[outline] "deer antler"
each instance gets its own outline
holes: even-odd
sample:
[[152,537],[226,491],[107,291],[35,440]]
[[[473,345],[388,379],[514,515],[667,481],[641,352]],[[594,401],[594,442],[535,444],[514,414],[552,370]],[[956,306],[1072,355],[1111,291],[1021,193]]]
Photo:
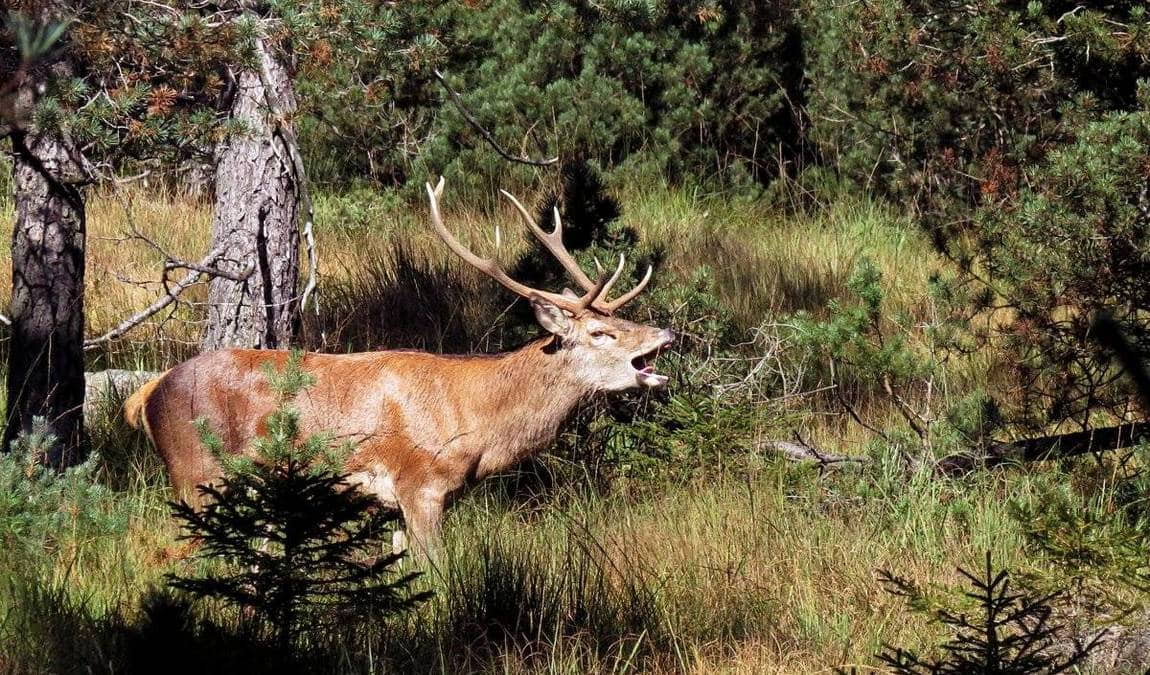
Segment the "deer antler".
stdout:
[[531,232],[548,250],[579,285],[586,291],[595,286],[566,248],[562,240],[563,228],[558,209],[554,208],[553,215],[555,224],[552,232],[548,234],[538,225],[513,194],[501,189],[500,193],[512,203]]
[[[515,196],[504,190],[500,190],[501,194],[510,200],[531,232],[551,253],[572,278],[585,292],[589,292],[601,284],[592,281],[582,269],[562,241],[563,227],[558,209],[554,207],[553,216],[555,224],[551,233],[545,232],[535,221]],[[625,259],[621,253],[618,267],[606,284],[594,298],[590,306],[598,312],[609,315],[637,296],[645,287],[653,274],[653,268],[649,266],[643,280],[633,289],[614,301],[606,302],[606,296],[623,271],[625,264]]]
[[425,184],[429,199],[432,223],[436,232],[452,251],[465,262],[491,277],[516,294],[526,298],[534,296],[543,298],[560,308],[578,315],[591,307],[605,292],[617,277],[622,267],[610,279],[605,275],[596,283],[589,284],[584,295],[577,298],[571,298],[564,295],[533,288],[514,280],[492,259],[479,257],[459,242],[444,225],[439,208],[439,202],[445,181],[441,176],[434,189],[429,183]]

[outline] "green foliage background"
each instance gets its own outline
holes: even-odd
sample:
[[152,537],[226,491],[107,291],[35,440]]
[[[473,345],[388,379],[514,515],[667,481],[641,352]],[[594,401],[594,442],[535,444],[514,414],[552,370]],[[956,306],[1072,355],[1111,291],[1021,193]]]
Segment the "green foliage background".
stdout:
[[1109,311],[1143,351],[1147,346],[1147,278],[1150,170],[1150,22],[1144,2],[1121,2],[1090,6],[1061,2],[930,2],[887,0],[840,5],[828,12],[824,2],[807,2],[811,137],[825,161],[820,170],[909,205],[937,245],[961,270],[968,317],[1001,337],[1015,377],[1018,420],[1038,425],[1069,419],[1088,425],[1093,410],[1130,415],[1131,393],[1124,380],[1090,340],[1090,325],[1099,311]]
[[[383,69],[359,99],[315,103],[327,121],[359,117],[348,138],[339,136],[330,124],[317,124],[308,135],[311,155],[329,174],[366,176],[387,182],[421,182],[429,175],[444,173],[456,187],[511,187],[534,177],[531,168],[510,166],[496,155],[450,102],[446,90],[429,75],[438,66],[480,123],[511,153],[539,158],[558,156],[649,177],[689,179],[723,176],[739,181],[776,175],[780,154],[785,160],[799,140],[794,105],[802,78],[799,34],[789,3],[675,2],[616,0],[594,4],[580,1],[497,0],[490,2],[426,3],[436,10],[421,14],[407,9],[402,23],[411,32],[422,21],[424,32],[414,36],[405,70]],[[349,141],[357,151],[346,152]]]

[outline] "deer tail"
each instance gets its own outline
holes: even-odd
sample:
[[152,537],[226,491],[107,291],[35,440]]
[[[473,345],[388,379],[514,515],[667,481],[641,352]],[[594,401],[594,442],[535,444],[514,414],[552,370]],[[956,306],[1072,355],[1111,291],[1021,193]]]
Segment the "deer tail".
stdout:
[[124,404],[124,416],[127,423],[134,428],[143,429],[151,438],[151,433],[146,414],[146,404],[154,390],[168,372],[166,371],[144,384],[127,399]]

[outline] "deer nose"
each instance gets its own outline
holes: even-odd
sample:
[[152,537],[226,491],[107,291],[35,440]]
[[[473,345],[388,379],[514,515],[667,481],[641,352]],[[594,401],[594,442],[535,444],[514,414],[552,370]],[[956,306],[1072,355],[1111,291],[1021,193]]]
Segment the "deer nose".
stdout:
[[659,334],[665,343],[669,344],[674,341],[676,335],[672,330],[666,329],[662,329]]

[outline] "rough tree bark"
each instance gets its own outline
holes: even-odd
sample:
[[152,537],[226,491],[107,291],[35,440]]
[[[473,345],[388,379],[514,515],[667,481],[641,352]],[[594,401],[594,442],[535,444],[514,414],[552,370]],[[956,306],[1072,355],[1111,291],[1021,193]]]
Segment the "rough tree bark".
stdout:
[[212,248],[225,252],[216,267],[239,276],[252,264],[256,271],[241,281],[216,276],[210,283],[208,323],[202,343],[204,350],[227,347],[282,348],[290,344],[297,323],[300,237],[298,222],[303,177],[299,173],[291,119],[296,107],[291,77],[284,63],[259,39],[256,43],[257,64],[239,73],[230,115],[246,127],[218,148]]
[[[34,417],[43,417],[58,441],[44,461],[58,468],[80,462],[84,445],[83,402],[85,388],[83,350],[84,327],[83,306],[85,231],[85,210],[80,186],[87,182],[78,149],[70,148],[66,139],[31,128],[8,129],[12,147],[16,216],[12,244],[11,344],[6,387],[7,404],[3,446],[4,451],[21,431],[31,431]],[[17,96],[30,99],[35,95],[31,82]]]

